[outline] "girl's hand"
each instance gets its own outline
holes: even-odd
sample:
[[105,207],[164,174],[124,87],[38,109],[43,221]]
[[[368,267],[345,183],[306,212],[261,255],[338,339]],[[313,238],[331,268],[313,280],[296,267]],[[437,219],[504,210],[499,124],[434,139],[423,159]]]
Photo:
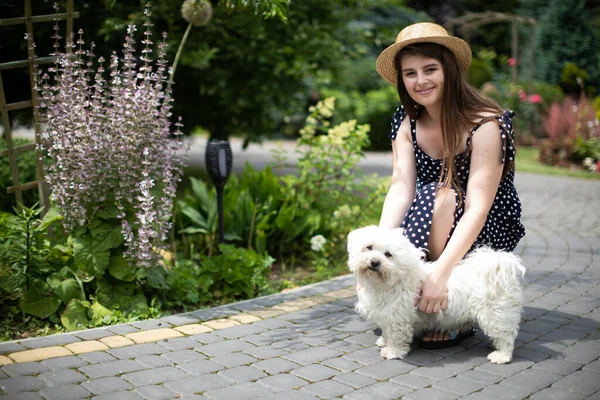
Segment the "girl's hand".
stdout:
[[435,268],[426,278],[421,287],[421,298],[418,309],[422,312],[427,313],[437,313],[442,310],[446,309],[448,303],[447,294],[447,284],[448,276],[440,272]]

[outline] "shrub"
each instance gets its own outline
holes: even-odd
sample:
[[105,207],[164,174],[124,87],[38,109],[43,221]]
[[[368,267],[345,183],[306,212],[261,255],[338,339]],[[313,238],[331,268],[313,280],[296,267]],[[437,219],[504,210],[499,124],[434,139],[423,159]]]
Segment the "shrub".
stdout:
[[468,82],[475,87],[480,88],[484,83],[489,82],[493,80],[493,71],[489,63],[483,60],[477,58],[473,58],[471,65],[468,71]]
[[[150,12],[147,8],[141,63],[136,66],[134,33],[137,27],[130,25],[124,42],[122,60],[114,52],[109,63],[110,81],[104,79],[104,58],[95,59],[93,42],[88,50],[84,50],[83,31],[79,31],[78,39],[68,38],[66,53],[58,50],[58,26],[54,36],[57,59],[54,66],[38,78],[37,87],[40,97],[44,128],[48,141],[47,149],[51,161],[47,173],[53,202],[64,217],[64,224],[71,232],[90,223],[97,214],[116,205],[115,215],[120,221],[120,234],[124,239],[125,255],[130,262],[142,267],[154,266],[161,258],[154,249],[163,248],[170,226],[172,202],[175,195],[175,184],[181,179],[181,162],[176,155],[182,143],[172,138],[180,134],[179,125],[173,132],[170,120],[172,97],[166,84],[167,70],[165,34],[158,48],[158,59],[155,63],[150,57],[151,50]],[[96,60],[99,64],[94,71],[93,65]]]

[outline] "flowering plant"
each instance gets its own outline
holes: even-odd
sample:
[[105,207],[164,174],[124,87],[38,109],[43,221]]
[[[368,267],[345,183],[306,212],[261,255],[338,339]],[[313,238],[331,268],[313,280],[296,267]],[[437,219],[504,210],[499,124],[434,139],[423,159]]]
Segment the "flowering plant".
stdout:
[[175,123],[175,129],[171,129],[171,90],[167,87],[166,34],[158,45],[158,58],[155,62],[150,57],[152,50],[150,12],[148,3],[145,10],[146,19],[142,53],[138,64],[135,55],[134,25],[129,25],[123,46],[122,59],[114,51],[108,64],[109,79],[105,79],[104,57],[95,57],[93,43],[85,51],[83,33],[79,30],[76,42],[73,36],[69,37],[64,53],[59,50],[58,26],[55,25],[54,66],[38,75],[36,85],[40,100],[39,107],[45,140],[45,147],[51,160],[47,170],[47,180],[50,186],[52,200],[63,216],[65,227],[71,231],[91,223],[99,214],[120,220],[121,231],[126,247],[125,256],[139,266],[149,267],[156,264],[160,257],[154,249],[163,247],[169,229],[176,182],[181,179],[182,161],[176,154],[182,147],[182,142],[173,138],[180,135],[180,122]]

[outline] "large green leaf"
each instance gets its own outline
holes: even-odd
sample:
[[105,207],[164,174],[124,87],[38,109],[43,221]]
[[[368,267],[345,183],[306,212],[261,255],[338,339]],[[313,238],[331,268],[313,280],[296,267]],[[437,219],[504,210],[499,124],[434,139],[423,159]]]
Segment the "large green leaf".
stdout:
[[88,311],[90,308],[90,303],[86,301],[80,301],[76,299],[72,299],[67,305],[65,310],[61,316],[61,321],[66,328],[70,331],[74,331],[84,329],[87,327],[90,322],[88,315]]
[[88,234],[78,238],[73,241],[73,245],[76,268],[83,270],[89,275],[100,277],[103,275],[110,262],[110,251],[106,250],[100,251],[93,247],[91,238]]
[[55,293],[56,293],[63,303],[66,304],[72,299],[77,299],[83,301],[85,300],[85,293],[81,282],[73,272],[67,267],[63,267],[60,271],[47,277],[47,282]]
[[165,279],[165,271],[163,267],[159,266],[156,266],[148,269],[148,273],[146,279],[149,286],[155,289],[160,289],[162,290],[170,288]]
[[93,316],[94,319],[100,319],[112,315],[112,311],[105,307],[103,305],[96,301],[91,305],[91,309]]
[[210,228],[206,220],[202,214],[198,211],[188,206],[184,206],[181,211],[185,215],[195,224],[194,228],[198,228],[200,229],[207,230]]
[[25,294],[20,303],[20,307],[23,312],[42,318],[47,318],[56,312],[61,303],[59,297],[55,294],[47,283],[38,279],[33,279],[30,283],[28,291]]
[[110,258],[109,273],[114,277],[122,281],[129,282],[133,282],[136,276],[135,275],[136,269],[129,265],[128,261],[124,257],[122,254],[118,254]]
[[121,231],[121,226],[105,223],[95,228],[90,230],[93,239],[92,244],[96,251],[103,251],[112,249],[117,248],[124,243],[124,237]]

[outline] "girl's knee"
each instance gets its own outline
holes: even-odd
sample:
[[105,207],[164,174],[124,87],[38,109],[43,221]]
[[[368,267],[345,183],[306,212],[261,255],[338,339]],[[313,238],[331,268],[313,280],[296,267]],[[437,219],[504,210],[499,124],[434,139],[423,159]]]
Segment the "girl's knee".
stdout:
[[435,195],[434,208],[434,216],[442,214],[445,215],[451,214],[450,215],[454,216],[456,209],[456,193],[453,189],[445,187],[439,187]]

